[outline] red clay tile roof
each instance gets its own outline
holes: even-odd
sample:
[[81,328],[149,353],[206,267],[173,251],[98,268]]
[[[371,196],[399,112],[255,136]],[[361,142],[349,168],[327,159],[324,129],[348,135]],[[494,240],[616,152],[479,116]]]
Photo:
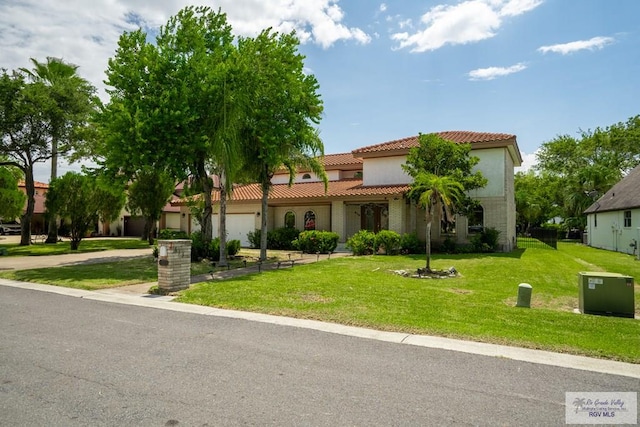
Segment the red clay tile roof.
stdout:
[[324,165],[326,170],[331,170],[333,166],[356,165],[362,165],[362,160],[354,157],[353,153],[339,153],[335,154],[324,155]]
[[[398,195],[410,190],[408,185],[363,186],[361,179],[347,179],[349,180],[329,181],[327,192],[324,191],[324,184],[320,182],[297,183],[291,187],[286,184],[279,184],[273,185],[269,197],[269,203],[276,203],[281,201],[300,200],[309,201],[326,200],[332,198],[366,196],[379,196]],[[257,202],[261,200],[261,195],[260,185],[256,183],[238,186],[233,190],[232,201],[250,201]],[[215,191],[211,198],[215,202],[219,201],[219,193]],[[184,200],[171,203],[175,206],[184,204]]]
[[[49,188],[49,184],[37,181],[34,181],[34,187],[37,188]],[[24,187],[26,186],[25,181],[22,180],[18,182],[18,187]]]
[[[349,169],[347,170],[360,169],[362,166],[362,159],[354,157],[353,153],[348,153],[326,154],[322,160],[322,163],[326,171]],[[288,171],[282,166],[278,171],[278,173],[288,173]],[[297,172],[304,172],[309,170],[303,168],[298,168]]]
[[[446,140],[458,143],[478,143],[493,142],[515,140],[515,135],[500,133],[490,133],[463,131],[446,131],[436,133]],[[403,150],[407,150],[418,145],[418,136],[414,136],[405,138],[368,146],[363,147],[352,151],[353,155],[369,153]]]

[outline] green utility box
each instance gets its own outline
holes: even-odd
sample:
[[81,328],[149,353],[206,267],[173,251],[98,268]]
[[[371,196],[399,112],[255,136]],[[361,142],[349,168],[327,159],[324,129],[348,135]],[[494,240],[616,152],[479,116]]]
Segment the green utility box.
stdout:
[[579,299],[579,309],[581,313],[588,314],[608,315],[622,317],[628,317],[633,318],[635,314],[634,287],[634,278],[616,273],[598,272],[580,272],[578,275]]

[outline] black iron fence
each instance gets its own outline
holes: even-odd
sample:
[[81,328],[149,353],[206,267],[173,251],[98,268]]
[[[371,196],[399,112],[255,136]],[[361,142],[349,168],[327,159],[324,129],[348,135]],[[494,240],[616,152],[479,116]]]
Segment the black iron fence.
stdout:
[[520,248],[532,248],[553,249],[557,249],[557,231],[553,229],[537,228],[531,228],[525,233],[518,234],[517,245]]

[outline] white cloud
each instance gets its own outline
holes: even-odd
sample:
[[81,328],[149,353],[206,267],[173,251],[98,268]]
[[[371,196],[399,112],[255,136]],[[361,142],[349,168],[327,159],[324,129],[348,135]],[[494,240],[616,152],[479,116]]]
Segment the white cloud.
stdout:
[[484,68],[473,70],[468,73],[470,80],[492,80],[496,78],[505,76],[525,70],[527,68],[525,64],[519,63],[509,67],[492,67]]
[[501,4],[500,12],[499,12],[501,16],[517,16],[530,11],[541,5],[543,2],[543,0],[511,0]]
[[521,153],[523,160],[521,166],[514,168],[514,172],[527,172],[533,168],[537,163],[537,155],[538,149],[533,153]]
[[381,12],[385,12],[387,9],[387,5],[384,3],[382,3],[379,7],[379,11]]
[[432,8],[420,18],[425,27],[413,33],[401,32],[392,34],[391,38],[399,43],[397,49],[410,48],[412,52],[424,52],[438,49],[448,44],[452,45],[476,42],[493,37],[501,26],[505,17],[516,16],[532,10],[542,4],[542,0],[468,0],[454,5],[438,5]]
[[538,47],[538,51],[545,53],[551,52],[552,53],[557,53],[565,55],[582,50],[591,50],[602,49],[607,45],[612,43],[616,40],[611,37],[594,37],[588,40],[583,40],[560,44]]
[[[108,59],[114,56],[118,40],[123,31],[133,31],[140,26],[147,29],[157,29],[182,8],[191,3],[189,0],[159,0],[152,2],[144,0],[66,0],[23,0],[19,1],[0,1],[0,49],[3,53],[1,66],[10,70],[25,67],[31,68],[30,57],[43,61],[49,56],[58,57],[79,66],[79,74],[100,89],[104,87],[103,82]],[[345,16],[337,0],[321,0],[310,2],[306,0],[216,0],[211,6],[215,11],[219,8],[228,15],[228,19],[237,35],[253,36],[269,26],[280,32],[295,30],[302,41],[317,44],[326,48],[341,40],[368,43],[372,38],[359,28],[349,27],[343,22]]]

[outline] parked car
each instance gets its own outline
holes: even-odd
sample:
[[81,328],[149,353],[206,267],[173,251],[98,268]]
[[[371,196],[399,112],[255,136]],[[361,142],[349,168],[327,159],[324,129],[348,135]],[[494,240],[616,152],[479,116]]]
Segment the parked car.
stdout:
[[0,220],[0,235],[15,234],[19,235],[20,233],[21,235],[21,224],[16,221],[6,222],[4,222]]

